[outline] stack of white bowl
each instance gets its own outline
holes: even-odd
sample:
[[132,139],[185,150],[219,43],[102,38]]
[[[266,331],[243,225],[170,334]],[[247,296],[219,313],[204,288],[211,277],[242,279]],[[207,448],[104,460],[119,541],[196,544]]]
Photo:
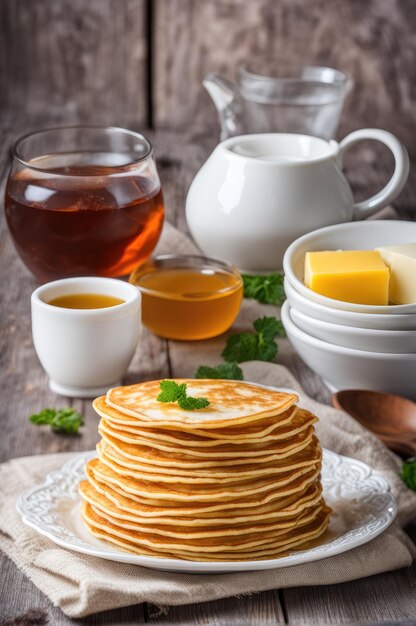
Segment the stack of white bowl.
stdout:
[[[309,251],[336,250],[370,250],[382,246],[416,242],[416,222],[375,220],[337,225],[316,230],[296,240],[287,250],[284,258],[285,288],[287,299],[282,308],[282,319],[288,338],[300,356],[315,372],[321,376],[331,389],[360,388],[390,392],[416,399],[416,304],[380,306],[354,304],[336,300],[320,295],[306,287],[303,282],[305,253]],[[416,275],[409,278],[416,281]]]

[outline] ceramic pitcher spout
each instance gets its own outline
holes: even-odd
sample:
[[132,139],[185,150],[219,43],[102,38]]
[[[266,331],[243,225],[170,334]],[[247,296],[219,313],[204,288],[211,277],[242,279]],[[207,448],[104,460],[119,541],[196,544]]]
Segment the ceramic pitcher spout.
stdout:
[[238,91],[234,84],[227,80],[213,73],[209,73],[203,80],[203,84],[213,101],[217,111],[221,128],[221,141],[240,133],[238,114],[241,108]]

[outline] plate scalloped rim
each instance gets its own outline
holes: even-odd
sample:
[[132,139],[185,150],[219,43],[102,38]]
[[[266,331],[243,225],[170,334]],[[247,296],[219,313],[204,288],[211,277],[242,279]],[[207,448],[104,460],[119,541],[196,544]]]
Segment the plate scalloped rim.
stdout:
[[[96,455],[95,451],[81,454],[70,460],[59,470],[47,475],[43,484],[31,488],[18,498],[16,505],[23,522],[58,545],[77,552],[102,558],[161,570],[185,573],[201,573],[205,574],[272,569],[297,565],[333,556],[359,546],[375,538],[391,524],[397,512],[397,506],[388,483],[379,472],[373,470],[363,462],[323,449],[322,481],[325,496],[330,505],[334,507],[334,502],[343,502],[349,513],[358,518],[358,524],[330,541],[308,550],[300,551],[278,559],[234,562],[208,562],[158,558],[142,556],[115,549],[103,541],[92,538],[90,542],[72,530],[68,511],[79,503],[80,497],[77,491],[78,481],[85,477],[85,463]],[[62,511],[62,504],[66,505]]]

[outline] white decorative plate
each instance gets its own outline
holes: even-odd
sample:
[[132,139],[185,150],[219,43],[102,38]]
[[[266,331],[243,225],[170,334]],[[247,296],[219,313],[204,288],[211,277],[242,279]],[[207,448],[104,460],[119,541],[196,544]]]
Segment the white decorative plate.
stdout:
[[17,508],[24,522],[55,543],[67,549],[101,558],[163,570],[187,573],[214,573],[272,569],[291,566],[321,559],[344,552],[372,540],[391,524],[397,512],[397,507],[386,480],[378,473],[362,462],[324,450],[323,455],[322,481],[325,499],[333,510],[329,529],[322,544],[309,550],[300,551],[279,559],[256,561],[226,562],[196,562],[140,556],[113,547],[108,543],[91,536],[84,526],[80,513],[80,498],[77,492],[78,482],[85,477],[84,469],[86,461],[96,456],[95,452],[84,453],[64,465],[61,470],[48,475],[42,485],[33,488],[21,495],[17,502]]

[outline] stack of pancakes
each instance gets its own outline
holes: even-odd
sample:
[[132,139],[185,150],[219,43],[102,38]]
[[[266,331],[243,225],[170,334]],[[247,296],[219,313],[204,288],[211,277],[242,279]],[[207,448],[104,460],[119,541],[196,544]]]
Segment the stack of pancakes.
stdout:
[[186,383],[188,396],[208,398],[210,405],[202,410],[184,411],[175,403],[157,402],[160,380],[110,390],[107,395],[94,401],[94,408],[101,417],[99,432],[102,438],[97,447],[98,457],[87,463],[87,480],[81,482],[82,514],[90,533],[125,549],[146,556],[204,561],[238,561],[276,558],[296,549],[305,549],[323,535],[328,525],[330,510],[323,501],[320,477],[322,454],[313,426],[317,418],[311,413],[296,406],[297,396],[235,381],[217,380],[181,380],[177,383]]

